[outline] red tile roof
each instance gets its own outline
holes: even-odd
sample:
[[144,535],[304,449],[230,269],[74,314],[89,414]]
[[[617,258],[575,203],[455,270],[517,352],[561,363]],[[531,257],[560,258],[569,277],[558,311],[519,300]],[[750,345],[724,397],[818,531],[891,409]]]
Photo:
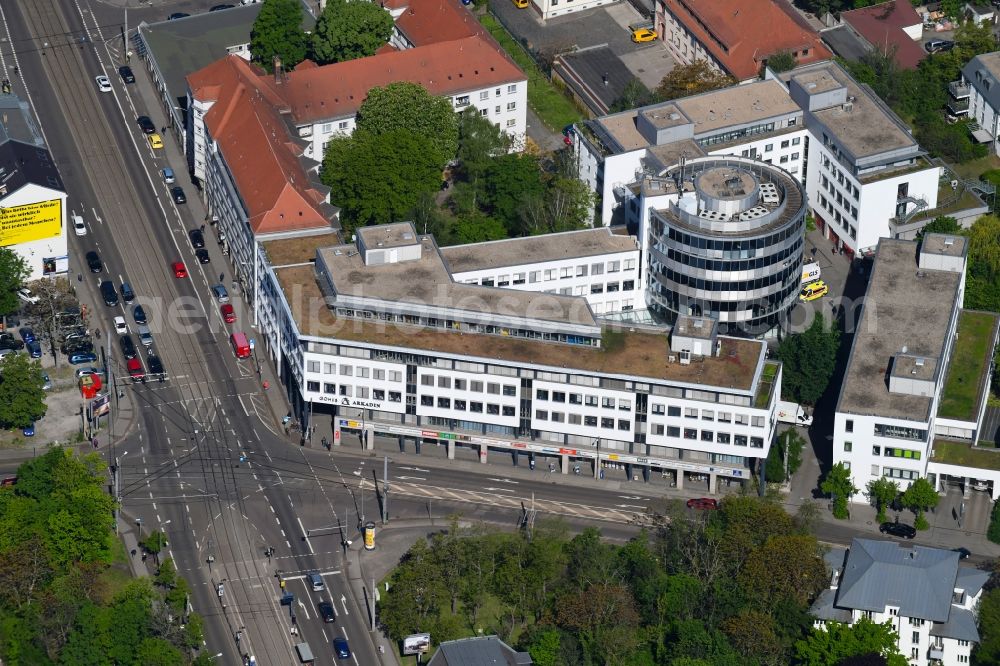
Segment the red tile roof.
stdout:
[[289,104],[293,118],[300,124],[334,118],[354,116],[372,87],[380,87],[399,81],[419,83],[433,95],[443,96],[526,80],[525,74],[511,62],[502,49],[478,37],[468,37],[394,52],[288,73],[280,93]]
[[903,31],[903,28],[922,24],[922,20],[908,0],[892,0],[884,3],[841,13],[841,18],[874,47],[883,49],[895,46],[897,63],[902,67],[908,69],[915,69],[926,54],[920,44]]
[[188,76],[188,82],[195,98],[202,102],[215,101],[203,120],[210,134],[219,145],[247,208],[250,225],[255,234],[331,227],[331,222],[319,211],[319,206],[325,199],[325,194],[316,189],[299,160],[301,147],[290,140],[287,127],[279,115],[288,111],[288,106],[266,82],[270,78],[260,75],[248,62],[232,54]]
[[401,33],[415,46],[422,46],[443,41],[448,41],[470,36],[487,34],[472,13],[459,4],[458,0],[410,0],[401,15],[395,21],[396,29]]
[[814,30],[808,29],[786,12],[795,11],[789,7],[787,11],[781,6],[782,0],[659,0],[666,8],[698,41],[727,72],[741,81],[755,78],[759,73],[760,67],[769,56],[782,51],[798,52],[798,64],[806,64],[832,57]]

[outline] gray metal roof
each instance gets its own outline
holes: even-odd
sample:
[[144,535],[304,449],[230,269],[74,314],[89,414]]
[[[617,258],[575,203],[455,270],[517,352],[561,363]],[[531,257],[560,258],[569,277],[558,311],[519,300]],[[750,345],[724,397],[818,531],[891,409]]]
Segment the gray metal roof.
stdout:
[[958,573],[958,553],[948,550],[918,546],[906,546],[894,542],[854,538],[839,585],[836,606],[842,608],[884,612],[887,605],[899,607],[899,615],[924,619],[936,622],[946,622],[952,609],[952,599]]
[[608,46],[601,46],[559,55],[553,67],[564,80],[597,116],[608,114],[610,108],[621,95],[627,83],[636,77],[614,52]]
[[810,613],[817,618],[821,620],[834,621],[846,624],[850,623],[852,619],[852,614],[850,610],[836,607],[835,604],[837,589],[826,589],[817,598],[810,609]]
[[12,95],[0,95],[0,143],[9,140],[13,140],[45,148],[45,142],[38,128],[30,111],[28,103],[17,96]]
[[526,666],[533,663],[528,653],[518,653],[495,636],[484,636],[443,642],[428,664],[428,666]]
[[864,39],[859,37],[848,25],[843,25],[820,32],[820,37],[831,49],[836,55],[850,61],[858,61],[869,52],[871,48]]
[[962,70],[963,79],[976,89],[980,95],[985,98],[988,105],[994,109],[1000,109],[1000,51],[978,55],[968,62]]
[[847,553],[849,552],[847,548],[835,546],[831,546],[824,554],[823,558],[828,568],[832,572],[841,572],[844,566]]
[[953,607],[947,622],[933,624],[929,632],[931,636],[937,636],[959,640],[965,640],[973,642],[979,641],[976,617],[973,611],[958,607]]
[[974,597],[978,595],[988,580],[990,576],[989,572],[984,571],[970,567],[963,566],[959,568],[957,577],[954,588],[963,590],[969,596]]

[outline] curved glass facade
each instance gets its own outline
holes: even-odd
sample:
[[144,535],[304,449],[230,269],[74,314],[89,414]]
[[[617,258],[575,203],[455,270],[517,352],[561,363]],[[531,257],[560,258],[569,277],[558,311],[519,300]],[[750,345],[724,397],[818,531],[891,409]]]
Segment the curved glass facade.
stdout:
[[779,168],[753,160],[738,158],[701,158],[667,170],[659,178],[673,180],[681,194],[667,209],[651,211],[648,227],[647,306],[659,318],[671,323],[681,314],[717,317],[721,331],[731,334],[760,335],[782,322],[796,301],[801,281],[806,210],[804,190],[799,182]]

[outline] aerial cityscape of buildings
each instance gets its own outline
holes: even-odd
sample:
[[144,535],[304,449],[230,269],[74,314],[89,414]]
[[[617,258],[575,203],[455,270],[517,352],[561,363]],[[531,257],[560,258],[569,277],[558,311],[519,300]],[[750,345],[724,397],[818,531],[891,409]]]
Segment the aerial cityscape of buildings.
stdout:
[[[121,39],[102,37],[96,78],[70,44],[0,54],[6,77],[0,100],[0,245],[24,261],[0,339],[0,370],[21,348],[67,390],[65,420],[74,431],[49,437],[104,454],[132,572],[144,572],[152,517],[177,548],[176,561],[197,580],[196,603],[220,604],[209,641],[227,643],[217,657],[255,665],[268,648],[310,664],[319,636],[328,649],[319,662],[397,663],[376,629],[376,599],[389,592],[391,566],[362,559],[388,521],[390,496],[434,527],[438,504],[475,495],[474,504],[518,509],[517,528],[534,529],[536,492],[545,511],[667,533],[677,516],[653,503],[667,497],[711,525],[726,497],[776,496],[791,514],[812,501],[847,527],[824,535],[820,583],[800,609],[816,631],[885,624],[904,663],[917,666],[974,664],[988,633],[978,615],[991,589],[986,556],[998,555],[1000,482],[1000,412],[994,387],[1000,320],[988,295],[996,288],[995,257],[976,227],[995,210],[1000,170],[1000,54],[997,10],[970,2],[949,18],[946,3],[831,3],[778,0],[387,0],[375,6],[392,26],[366,55],[324,62],[304,46],[302,58],[259,57],[262,28],[282,2],[302,20],[285,28],[307,41],[327,36],[322,2],[246,1],[194,13],[116,7],[103,30],[124,10]],[[435,165],[407,212],[361,218],[330,183],[331,142],[366,137],[364,105],[372,89],[410,83],[501,137],[479,157],[511,171],[467,174],[461,151]],[[961,163],[942,154],[939,139],[879,86],[878,57],[902,80],[950,62],[934,119],[971,157]],[[440,641],[430,664],[533,663],[517,631],[490,626],[477,637]],[[272,574],[281,590],[274,622],[240,614],[266,605],[253,586]],[[505,186],[511,215],[533,220],[517,230],[485,212]],[[423,628],[397,641],[399,656],[426,652]],[[36,31],[58,4],[11,25]],[[362,174],[410,168],[401,163],[351,164]],[[35,416],[3,427],[26,438],[35,435]],[[662,94],[669,76],[684,77],[685,94]],[[174,469],[190,458],[201,462],[199,477]],[[274,634],[250,648],[247,626]],[[88,34],[102,28],[82,14],[72,21]],[[333,585],[342,578],[358,589],[337,599]],[[295,595],[325,594],[313,612]],[[488,143],[463,126],[460,145]],[[190,312],[210,323],[181,333]],[[204,516],[189,516],[197,497],[208,497]],[[815,377],[817,400],[798,392]]]

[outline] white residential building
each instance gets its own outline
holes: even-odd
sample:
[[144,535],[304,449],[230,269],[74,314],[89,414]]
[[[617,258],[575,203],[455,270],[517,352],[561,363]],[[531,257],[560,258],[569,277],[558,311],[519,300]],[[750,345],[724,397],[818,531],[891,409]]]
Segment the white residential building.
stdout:
[[[882,239],[875,254],[874,267],[861,308],[835,414],[832,445],[834,463],[844,463],[850,470],[855,486],[863,491],[869,481],[884,477],[897,481],[903,490],[918,477],[929,477],[939,490],[949,483],[992,489],[993,499],[1000,497],[1000,466],[988,456],[975,456],[989,391],[992,356],[999,332],[996,314],[961,310],[966,266],[967,239],[959,236],[927,234],[920,245],[912,241]],[[953,353],[958,343],[967,349],[982,349],[979,359]],[[974,398],[964,397],[971,382],[976,389]],[[863,493],[851,498],[856,502],[868,501]],[[854,322],[857,313],[849,309],[846,319]]]
[[612,4],[618,0],[531,0],[532,4],[531,11],[537,11],[543,20],[606,5]]
[[[952,95],[957,98],[952,103],[953,112],[957,115],[967,115],[978,125],[973,128],[973,137],[977,142],[989,144],[993,152],[1000,153],[1000,144],[997,139],[1000,128],[1000,51],[975,56],[962,69],[962,78],[958,86],[953,86]],[[956,96],[959,91],[961,96]]]
[[[767,455],[775,430],[775,403],[780,391],[780,365],[767,360],[763,342],[720,336],[711,318],[684,318],[669,339],[660,331],[636,326],[613,330],[602,326],[584,297],[460,283],[449,271],[447,258],[430,237],[418,235],[409,222],[359,229],[355,245],[325,247],[316,242],[312,264],[297,239],[298,256],[287,254],[294,241],[263,242],[267,257],[284,256],[287,263],[262,266],[280,343],[282,372],[296,413],[303,419],[333,417],[337,430],[395,435],[404,442],[446,444],[452,457],[457,447],[473,448],[483,462],[490,453],[520,453],[559,465],[564,473],[576,468],[597,477],[606,463],[625,465],[631,478],[652,473],[676,474],[679,487],[690,473],[705,476],[713,493],[718,480],[745,481]],[[621,248],[614,246],[608,254],[589,256],[587,264],[618,257]],[[550,262],[545,256],[538,265],[523,264],[525,274]]]
[[809,612],[815,617],[814,626],[823,629],[833,622],[852,625],[863,618],[879,624],[889,623],[896,635],[898,650],[912,666],[961,666],[970,663],[970,655],[979,638],[977,623],[977,606],[990,573],[959,564],[959,555],[956,551],[885,541],[855,538],[849,549],[833,548],[825,558],[832,571],[830,587],[819,596]]
[[640,253],[635,237],[617,233],[605,228],[593,229],[502,240],[440,248],[454,281],[468,284],[584,297],[596,315],[644,308],[643,281],[640,272]]

